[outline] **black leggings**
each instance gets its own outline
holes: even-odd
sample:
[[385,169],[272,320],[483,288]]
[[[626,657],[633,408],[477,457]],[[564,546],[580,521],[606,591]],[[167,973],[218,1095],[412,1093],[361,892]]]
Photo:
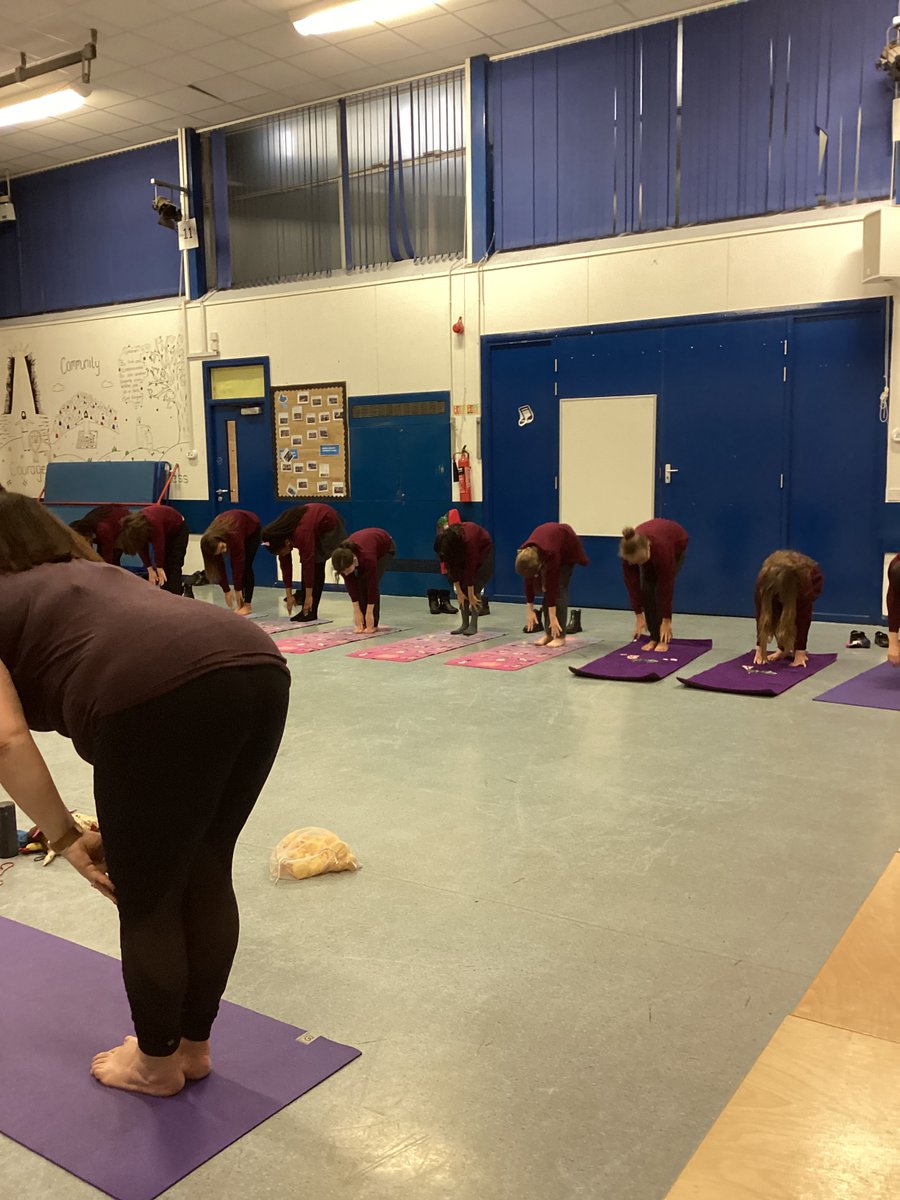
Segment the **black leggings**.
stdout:
[[[343,521],[339,516],[336,526],[325,534],[316,544],[316,557],[312,587],[313,595],[310,613],[312,618],[317,618],[319,605],[324,589],[326,578],[326,565],[337,547],[345,538],[345,527]],[[304,590],[309,585],[304,578],[301,585]],[[300,597],[301,603],[305,600],[305,595]]]
[[165,550],[165,556],[163,566],[166,576],[166,582],[161,589],[177,595],[183,595],[183,568],[189,540],[189,528],[185,520],[178,531],[167,540]]
[[236,586],[240,586],[245,604],[251,604],[255,588],[254,561],[260,545],[261,531],[257,531],[246,538],[244,544],[244,573],[242,581],[234,581]]
[[[569,591],[574,565],[570,563],[561,565],[559,576],[557,601],[556,606],[557,620],[564,635],[568,621]],[[542,626],[547,634],[551,634],[549,608],[545,598],[542,613]]]
[[97,721],[94,744],[94,791],[109,872],[117,892],[123,976],[140,1049],[148,1056],[172,1055],[182,1037],[199,1042],[208,1039],[230,971],[239,936],[238,910],[232,884],[232,859],[236,841],[268,776],[280,744],[288,706],[290,678],[275,664],[219,669],[194,680],[159,698]]

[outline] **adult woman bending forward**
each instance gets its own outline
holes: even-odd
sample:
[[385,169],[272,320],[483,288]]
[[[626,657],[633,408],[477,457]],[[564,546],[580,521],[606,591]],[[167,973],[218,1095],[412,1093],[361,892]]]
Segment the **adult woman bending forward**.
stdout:
[[589,561],[578,537],[570,525],[550,522],[538,526],[519,550],[515,562],[516,572],[525,579],[526,609],[526,630],[530,632],[538,629],[538,620],[534,610],[534,601],[539,590],[543,596],[544,635],[536,644],[542,646],[558,647],[565,644],[569,597],[569,586],[574,565],[588,565]]
[[[227,606],[232,608],[236,606],[238,615],[249,616],[252,612],[252,601],[255,585],[253,565],[261,540],[261,522],[255,514],[246,510],[234,509],[223,513],[214,520],[202,536],[200,545],[207,577],[210,583],[219,585],[224,593]],[[225,560],[226,553],[230,557],[233,587],[229,583]]]
[[357,632],[377,630],[380,619],[380,581],[396,553],[396,547],[392,538],[385,530],[377,528],[367,528],[352,534],[336,548],[332,557],[332,566],[336,574],[344,579],[353,608],[355,628]]
[[301,568],[302,609],[292,621],[313,621],[318,619],[318,609],[325,582],[326,563],[345,537],[344,523],[338,513],[329,505],[313,503],[288,509],[262,529],[262,544],[279,559],[285,590],[285,604],[290,615],[295,603],[292,556],[295,549],[299,552]]
[[[149,587],[130,573],[101,562],[85,542],[32,499],[14,494],[0,495],[0,786],[44,833],[53,848],[118,907],[123,975],[137,1037],[93,1059],[92,1074],[107,1086],[167,1097],[210,1070],[209,1038],[237,946],[239,925],[231,874],[234,845],[268,776],[281,740],[291,682],[285,663],[271,639],[250,623],[209,605],[191,605]],[[102,835],[78,832],[29,731],[51,729],[71,739],[78,754],[93,766],[95,802]],[[134,767],[148,747],[167,749],[166,775]],[[197,753],[197,747],[215,747],[214,753]]]
[[[807,644],[814,603],[822,591],[824,577],[817,563],[809,557],[795,551],[783,550],[772,553],[763,563],[756,582],[755,601],[757,628],[757,647],[753,661],[758,665],[790,657],[792,667],[803,668],[808,664]],[[769,654],[768,646],[774,639],[778,649]]]
[[672,616],[675,578],[681,566],[688,544],[688,535],[681,525],[668,519],[652,519],[635,527],[625,527],[618,551],[623,564],[623,576],[635,616],[634,640],[647,631],[650,637],[643,650],[667,650],[672,637]]

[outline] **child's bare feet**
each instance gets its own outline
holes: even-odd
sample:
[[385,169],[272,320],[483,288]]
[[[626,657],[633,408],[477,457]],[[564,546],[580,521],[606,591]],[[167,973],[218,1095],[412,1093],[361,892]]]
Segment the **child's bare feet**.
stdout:
[[546,643],[548,648],[558,648],[564,646],[566,640],[564,635],[550,640]]
[[161,1097],[174,1096],[184,1088],[185,1076],[178,1054],[160,1058],[148,1056],[141,1052],[135,1037],[129,1035],[121,1046],[94,1056],[91,1067],[91,1074],[105,1086]]
[[550,640],[550,635],[545,633],[534,645],[541,647],[547,646]]
[[182,1037],[179,1048],[179,1053],[182,1069],[186,1080],[197,1080],[205,1078],[211,1071],[210,1041],[196,1042]]
[[252,606],[246,603],[239,607],[236,611],[237,615],[244,616],[250,616],[252,613]]

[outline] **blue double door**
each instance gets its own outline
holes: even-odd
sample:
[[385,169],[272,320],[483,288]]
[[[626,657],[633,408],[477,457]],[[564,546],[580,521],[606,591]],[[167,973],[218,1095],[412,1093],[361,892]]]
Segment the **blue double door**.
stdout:
[[[875,619],[880,612],[881,556],[878,513],[884,497],[884,428],[879,421],[878,400],[883,384],[885,320],[881,302],[838,311],[597,331],[495,344],[488,346],[486,486],[487,511],[496,544],[495,594],[512,598],[522,593],[512,566],[515,550],[537,523],[558,519],[559,403],[564,398],[611,395],[657,395],[655,515],[679,521],[689,532],[690,546],[678,585],[680,611],[742,616],[752,612],[753,583],[761,562],[772,550],[790,545],[821,562],[827,579],[818,615],[846,621]],[[621,607],[626,603],[614,538],[586,538],[591,567],[579,572],[574,597],[587,605]],[[521,425],[521,408],[529,409],[534,418]]]

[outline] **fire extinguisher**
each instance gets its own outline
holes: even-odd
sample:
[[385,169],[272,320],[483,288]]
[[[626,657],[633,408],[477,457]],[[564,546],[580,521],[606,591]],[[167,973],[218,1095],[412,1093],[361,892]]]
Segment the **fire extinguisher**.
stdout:
[[459,499],[461,503],[472,502],[472,482],[470,457],[465,444],[458,455],[456,464],[459,482]]

